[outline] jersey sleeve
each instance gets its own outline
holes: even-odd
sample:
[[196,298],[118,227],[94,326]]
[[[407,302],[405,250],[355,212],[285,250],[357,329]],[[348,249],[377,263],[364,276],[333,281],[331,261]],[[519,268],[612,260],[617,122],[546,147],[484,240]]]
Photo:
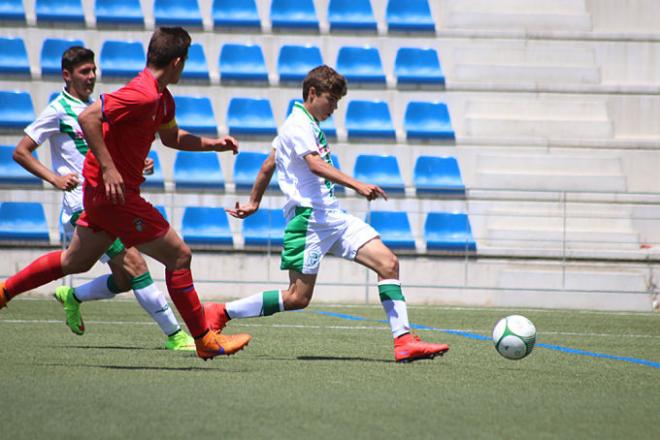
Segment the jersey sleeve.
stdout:
[[34,121],[24,129],[25,134],[31,138],[37,145],[41,145],[52,136],[60,132],[60,126],[59,122],[60,120],[57,109],[52,105],[48,105]]
[[318,154],[318,149],[315,136],[311,127],[307,124],[303,125],[297,124],[291,127],[294,130],[290,130],[288,134],[289,142],[290,146],[293,148],[295,155],[302,158],[308,154],[316,152]]
[[155,102],[143,93],[129,87],[124,87],[113,92],[102,94],[100,98],[101,100],[103,119],[112,125],[125,121],[145,118],[144,115],[153,112]]
[[167,88],[164,94],[164,112],[163,119],[161,123],[160,128],[167,129],[175,127],[177,124],[175,118],[175,102],[171,94]]

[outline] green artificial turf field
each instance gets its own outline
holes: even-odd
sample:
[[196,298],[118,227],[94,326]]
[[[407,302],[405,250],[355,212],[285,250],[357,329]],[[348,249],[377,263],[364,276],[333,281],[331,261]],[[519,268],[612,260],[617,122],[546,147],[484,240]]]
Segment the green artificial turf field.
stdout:
[[[284,313],[267,318],[230,322],[226,332],[249,332],[255,337],[246,350],[232,357],[205,362],[188,353],[161,350],[164,339],[135,301],[85,303],[83,309],[88,334],[78,338],[63,323],[63,310],[55,301],[18,299],[0,312],[0,439],[201,439],[205,438],[334,439],[406,439],[429,438],[484,439],[520,439],[529,438],[660,439],[660,314],[559,311],[410,307],[410,322],[425,326],[416,331],[426,340],[449,343],[451,350],[446,356],[409,364],[394,364],[391,338],[380,307],[316,306],[302,312]],[[514,362],[498,356],[488,337],[497,319],[516,312],[531,318],[538,330],[537,346],[528,358]]]

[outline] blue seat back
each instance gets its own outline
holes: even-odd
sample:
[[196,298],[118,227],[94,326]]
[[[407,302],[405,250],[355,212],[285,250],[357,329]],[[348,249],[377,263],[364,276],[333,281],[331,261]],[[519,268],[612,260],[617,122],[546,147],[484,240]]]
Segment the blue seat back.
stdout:
[[153,173],[149,175],[145,175],[145,181],[142,185],[143,188],[164,189],[164,178],[160,160],[157,151],[151,150],[148,155],[149,158],[153,159],[154,163],[154,169]]
[[176,157],[174,165],[174,178],[176,189],[197,189],[224,190],[225,185],[224,178],[218,156],[216,152],[206,152],[178,151]]
[[0,37],[0,73],[18,75],[30,75],[30,68],[25,44],[22,38]]
[[95,5],[95,12],[97,24],[119,24],[140,25],[144,25],[144,17],[139,0],[96,0]]
[[268,82],[268,74],[261,46],[250,44],[239,44],[229,43],[222,46],[219,58],[219,67],[221,80],[242,81],[251,81]]
[[281,209],[260,209],[250,216],[245,218],[242,223],[245,246],[281,246],[283,242],[284,233],[286,222]]
[[64,52],[69,48],[75,46],[85,47],[83,40],[70,39],[46,38],[43,43],[40,56],[41,72],[43,76],[50,75],[56,75],[61,77],[61,59]]
[[102,45],[100,58],[101,72],[104,77],[131,77],[136,75],[145,68],[146,57],[142,43],[137,41],[133,42],[111,40],[107,40]]
[[[19,164],[13,160],[14,146],[0,145],[0,184],[5,185],[27,185],[41,187],[42,183],[41,179],[27,171]],[[36,159],[36,150],[32,154]]]
[[383,69],[379,52],[377,48],[369,47],[341,47],[338,52],[337,61],[337,70],[343,74],[349,82],[372,83],[385,83],[386,79]]
[[377,30],[377,24],[373,12],[370,0],[330,0],[328,7],[328,19],[331,30],[339,29],[360,30]]
[[256,4],[254,0],[214,0],[212,10],[214,26],[219,27],[254,27],[259,28],[261,24]]
[[226,213],[223,208],[217,207],[185,207],[182,223],[182,234],[185,242],[190,244],[211,245],[218,245],[229,246],[233,245],[233,238]]
[[273,29],[274,28],[291,28],[314,29],[318,29],[319,23],[314,5],[313,0],[272,0],[270,14]]
[[[333,163],[333,166],[339,170],[341,170],[341,165],[339,159],[335,154],[331,154],[331,158]],[[343,185],[335,184],[334,189],[335,187],[335,193],[339,193],[344,194],[345,192],[345,188]]]
[[452,125],[448,109],[446,103],[434,102],[428,102],[410,101],[407,106],[404,118],[404,126],[408,139],[439,139],[450,140],[455,138],[455,134]]
[[298,45],[283,45],[280,50],[277,63],[277,69],[280,82],[302,82],[310,70],[318,66],[323,64],[321,52],[317,46],[311,45],[300,46]]
[[25,10],[23,4],[23,0],[5,0],[0,3],[0,20],[13,21],[26,21]]
[[155,205],[155,208],[158,210],[165,220],[169,222],[167,211],[164,205]]
[[393,211],[372,211],[367,214],[366,221],[374,227],[378,232],[384,244],[393,249],[400,249],[413,250],[416,248],[414,239],[408,217],[405,212]]
[[[268,154],[259,152],[243,151],[236,155],[235,157],[233,173],[233,178],[237,191],[250,191],[261,167]],[[275,172],[272,177],[268,189],[275,189],[279,188],[277,180],[277,172]]]
[[418,194],[465,194],[465,187],[461,177],[459,166],[457,160],[453,157],[421,156],[417,158],[414,168],[414,185]]
[[444,85],[445,78],[436,50],[431,48],[417,48],[403,47],[398,50],[396,56],[394,70],[395,75],[399,84],[427,84]]
[[271,106],[269,99],[242,98],[236,97],[231,99],[228,107],[227,118],[227,124],[231,135],[238,134],[266,136],[273,136],[277,134],[277,128]]
[[189,47],[188,56],[182,74],[182,78],[190,79],[209,80],[209,71],[203,46],[199,43],[194,43]]
[[211,102],[208,97],[176,96],[174,97],[176,108],[176,119],[179,127],[198,135],[208,135],[217,136],[217,126]]
[[84,24],[85,20],[81,0],[36,0],[35,7],[37,22],[68,22]]
[[376,155],[362,154],[357,156],[354,168],[353,176],[358,180],[377,185],[384,189],[386,192],[397,193],[403,193],[405,189],[405,185],[402,179],[401,174],[396,156],[386,155]]
[[156,26],[174,26],[197,27],[202,27],[203,23],[198,2],[197,0],[154,0],[154,15]]
[[[327,137],[336,137],[336,128],[333,116],[331,116],[323,121],[321,121],[320,126],[323,131]],[[291,112],[293,108],[295,102],[302,102],[302,100],[300,99],[295,98],[290,100],[287,109],[286,115],[288,116]]]
[[11,241],[28,241],[49,242],[49,237],[48,226],[42,203],[28,202],[4,202],[0,204],[0,240]]
[[432,17],[429,5],[428,0],[388,0],[386,11],[386,19],[389,30],[411,32],[435,32],[435,23]]
[[345,124],[349,138],[383,138],[394,139],[396,135],[387,102],[382,101],[353,100],[348,103]]
[[0,91],[0,128],[13,130],[18,129],[22,129],[31,123],[36,118],[31,98],[29,93],[24,91]]
[[430,212],[425,220],[424,233],[427,246],[427,250],[458,252],[476,251],[476,244],[473,237],[468,216],[464,213]]

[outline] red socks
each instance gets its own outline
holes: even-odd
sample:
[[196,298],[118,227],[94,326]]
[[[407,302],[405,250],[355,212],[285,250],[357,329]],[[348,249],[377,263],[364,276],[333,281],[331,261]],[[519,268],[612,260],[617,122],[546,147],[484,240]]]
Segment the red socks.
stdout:
[[43,255],[35,260],[29,265],[5,281],[5,291],[12,297],[24,292],[34,289],[64,276],[61,263],[61,255],[63,251],[59,250]]
[[193,337],[198,338],[202,336],[207,332],[208,328],[203,308],[193,285],[192,272],[188,269],[181,269],[173,271],[166,270],[166,284],[171,298]]

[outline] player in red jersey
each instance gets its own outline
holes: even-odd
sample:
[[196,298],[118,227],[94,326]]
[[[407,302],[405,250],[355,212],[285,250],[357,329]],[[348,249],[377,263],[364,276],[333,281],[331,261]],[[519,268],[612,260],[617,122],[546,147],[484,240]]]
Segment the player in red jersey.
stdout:
[[[200,301],[194,287],[190,269],[191,251],[158,211],[140,195],[140,185],[144,180],[142,173],[145,160],[157,133],[165,146],[180,150],[197,151],[238,151],[238,142],[232,137],[213,138],[198,137],[178,128],[175,118],[175,104],[167,86],[178,82],[184,66],[191,40],[189,34],[181,27],[163,28],[156,29],[150,41],[145,69],[125,86],[117,91],[101,95],[100,99],[80,114],[78,119],[90,148],[82,171],[85,179],[83,202],[85,210],[79,221],[68,249],[44,255],[0,285],[0,309],[13,297],[68,274],[86,272],[118,236],[127,247],[133,246],[165,265],[167,288],[174,303],[196,341],[197,355],[205,359],[221,355],[230,355],[242,349],[252,339],[248,334],[226,335],[209,329]],[[125,268],[134,278],[140,274],[130,272],[130,267]]]

